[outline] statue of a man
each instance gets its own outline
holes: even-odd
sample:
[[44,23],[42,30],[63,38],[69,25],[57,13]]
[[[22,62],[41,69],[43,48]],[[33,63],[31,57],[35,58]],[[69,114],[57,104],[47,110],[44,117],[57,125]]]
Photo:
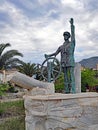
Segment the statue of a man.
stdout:
[[[76,92],[75,85],[74,69],[75,64],[74,57],[75,41],[75,28],[73,24],[73,18],[70,19],[71,29],[71,36],[70,34],[70,33],[66,31],[66,32],[63,33],[64,38],[64,42],[63,45],[60,46],[55,53],[48,55],[44,55],[47,57],[55,56],[59,53],[61,53],[61,64],[62,70],[64,74],[64,79],[65,93],[74,93]],[[71,41],[69,41],[69,38],[71,37]]]

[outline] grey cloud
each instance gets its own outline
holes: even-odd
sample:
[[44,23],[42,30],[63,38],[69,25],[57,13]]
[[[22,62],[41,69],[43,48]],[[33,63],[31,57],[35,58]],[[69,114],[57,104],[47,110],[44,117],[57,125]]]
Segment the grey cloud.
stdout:
[[98,10],[98,0],[87,0],[83,1],[84,3],[84,5],[87,11],[93,11]]
[[[70,31],[70,25],[69,20],[72,16],[74,18],[76,29],[76,43],[75,56],[76,60],[80,60],[80,59],[96,55],[98,55],[97,50],[98,49],[97,45],[98,37],[97,39],[98,34],[97,25],[97,18],[98,18],[96,6],[93,5],[89,5],[90,8],[88,8],[87,3],[88,2],[93,2],[93,0],[87,0],[87,2],[83,0],[77,1],[79,0],[74,0],[74,4],[71,3],[63,4],[61,0],[57,1],[57,0],[49,2],[50,1],[42,1],[44,0],[34,1],[34,2],[36,6],[34,7],[33,8],[33,3],[30,6],[31,0],[30,2],[26,0],[24,1],[26,2],[22,1],[26,9],[25,12],[27,13],[24,13],[24,9],[22,8],[18,8],[11,3],[7,2],[5,7],[7,7],[8,8],[4,8],[6,13],[8,12],[9,15],[11,19],[10,24],[11,22],[10,26],[7,22],[5,26],[4,27],[4,23],[0,23],[2,27],[0,33],[0,38],[2,42],[10,42],[12,45],[12,47],[18,49],[18,50],[23,52],[25,61],[39,62],[41,63],[44,59],[44,54],[46,53],[50,53],[56,50],[60,44],[61,45],[63,43],[63,39],[62,32],[66,30]],[[16,12],[8,11],[9,8],[13,9]],[[94,8],[96,9],[91,8],[90,6],[96,7]],[[36,8],[39,9],[35,12],[34,12]],[[30,8],[28,11],[29,6],[29,4]],[[72,1],[67,1],[70,2]]]
[[92,29],[90,31],[89,29],[89,34],[90,32],[88,39],[92,41],[94,43],[98,43],[98,30]]

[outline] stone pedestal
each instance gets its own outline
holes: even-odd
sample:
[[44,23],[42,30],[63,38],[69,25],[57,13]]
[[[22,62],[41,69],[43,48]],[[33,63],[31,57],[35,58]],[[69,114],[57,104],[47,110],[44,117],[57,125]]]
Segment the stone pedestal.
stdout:
[[74,72],[75,78],[75,83],[76,89],[76,93],[81,93],[81,64],[80,63],[76,63],[75,66]]
[[25,117],[26,125],[26,130],[97,130],[98,128],[98,93],[86,93],[68,94],[62,94],[54,93],[56,94],[48,95],[44,95],[28,96],[24,96],[24,101],[26,113],[26,119]]

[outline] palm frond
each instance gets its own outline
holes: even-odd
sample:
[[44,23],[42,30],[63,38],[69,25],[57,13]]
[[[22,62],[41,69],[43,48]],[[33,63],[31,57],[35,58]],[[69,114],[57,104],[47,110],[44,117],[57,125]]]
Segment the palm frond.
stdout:
[[7,61],[11,58],[13,58],[15,56],[19,56],[23,57],[23,55],[16,50],[10,50],[6,52],[1,56],[0,60],[1,58],[2,60],[2,61],[6,62]]
[[17,58],[14,57],[19,56],[23,57],[23,54],[16,50],[9,50],[3,53],[4,49],[7,47],[12,46],[8,43],[4,44],[0,44],[0,69],[4,69],[10,67],[8,66],[12,66],[12,64],[15,65],[16,63],[16,67],[19,62],[19,64],[23,62]]
[[0,43],[0,55],[1,55],[4,49],[11,46],[10,43],[5,43],[7,44],[2,43],[1,45]]
[[18,67],[20,68],[18,68],[20,72],[25,74],[31,77],[31,76],[35,74],[36,70],[36,66],[35,68],[36,64],[32,63],[34,64],[28,63],[23,63],[23,64]]

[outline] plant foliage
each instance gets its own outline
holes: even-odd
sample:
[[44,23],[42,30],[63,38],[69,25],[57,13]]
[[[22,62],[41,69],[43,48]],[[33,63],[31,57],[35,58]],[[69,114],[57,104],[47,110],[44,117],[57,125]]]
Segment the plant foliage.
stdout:
[[89,86],[87,87],[92,87],[96,85],[97,83],[98,85],[98,79],[96,77],[96,72],[94,70],[90,69],[84,69],[86,70],[82,70],[81,75],[81,85],[82,91],[86,91],[86,87]]
[[5,49],[11,46],[10,43],[5,43],[7,44],[0,44],[0,71],[2,69],[6,69],[10,67],[16,67],[17,65],[17,64],[21,63],[21,60],[20,60],[14,56],[19,56],[23,57],[23,54],[19,52],[16,50],[11,50],[5,51]]
[[36,70],[36,64],[32,63],[34,64],[28,63],[23,62],[18,68],[20,72],[27,75],[31,77],[35,74]]

